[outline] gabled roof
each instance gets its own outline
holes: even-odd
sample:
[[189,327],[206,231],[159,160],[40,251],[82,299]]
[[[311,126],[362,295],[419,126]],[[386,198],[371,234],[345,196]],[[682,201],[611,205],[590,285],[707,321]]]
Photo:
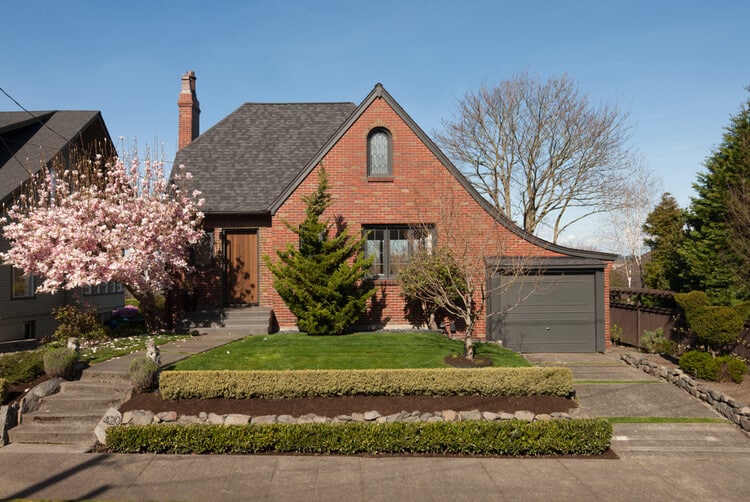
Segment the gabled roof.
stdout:
[[273,215],[376,99],[383,99],[473,197],[479,205],[500,223],[519,237],[545,249],[577,258],[613,261],[617,255],[569,248],[551,243],[526,232],[504,216],[482,196],[379,82],[357,107],[352,103],[309,103],[275,104],[246,103],[176,154],[175,165],[184,164],[194,177],[194,186],[200,189],[205,200],[204,212],[223,213],[260,213]]
[[0,112],[0,199],[4,199],[21,185],[32,174],[37,172],[57,155],[72,147],[90,146],[90,142],[107,140],[112,143],[99,111],[25,111],[23,112]]
[[200,189],[206,202],[203,208],[204,212],[221,213],[267,213],[283,191],[320,150],[356,108],[355,103],[245,103],[190,144],[179,151],[175,158],[175,166],[183,164],[194,177],[193,185]]

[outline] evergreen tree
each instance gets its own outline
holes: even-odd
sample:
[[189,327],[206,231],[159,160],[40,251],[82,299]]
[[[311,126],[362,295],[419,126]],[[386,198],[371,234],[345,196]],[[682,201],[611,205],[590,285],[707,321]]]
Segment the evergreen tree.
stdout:
[[750,173],[747,150],[750,133],[750,100],[741,107],[739,113],[731,118],[730,125],[726,128],[721,145],[705,162],[707,172],[699,174],[697,182],[693,186],[699,196],[693,198],[688,216],[688,234],[679,252],[685,261],[685,275],[688,289],[705,290],[714,304],[727,304],[750,297],[750,291],[741,284],[740,272],[745,268],[734,248],[728,223],[730,195]]
[[682,262],[679,252],[680,245],[684,237],[684,229],[686,221],[686,214],[679,206],[673,196],[669,193],[664,193],[659,204],[652,211],[648,216],[643,226],[643,231],[647,236],[644,240],[644,244],[650,248],[650,259],[644,265],[645,284],[650,288],[682,292],[684,282],[681,276]]
[[285,222],[283,223],[299,237],[299,248],[289,244],[285,250],[276,251],[280,262],[274,265],[267,255],[264,260],[274,276],[274,287],[292,313],[296,316],[299,329],[310,335],[341,335],[356,322],[364,311],[368,300],[375,292],[374,285],[365,278],[372,260],[364,258],[364,240],[351,237],[345,227],[334,236],[330,238],[331,223],[327,220],[321,222],[321,216],[331,204],[331,197],[328,191],[327,174],[321,166],[317,191],[302,200],[307,204],[305,220],[297,227]]

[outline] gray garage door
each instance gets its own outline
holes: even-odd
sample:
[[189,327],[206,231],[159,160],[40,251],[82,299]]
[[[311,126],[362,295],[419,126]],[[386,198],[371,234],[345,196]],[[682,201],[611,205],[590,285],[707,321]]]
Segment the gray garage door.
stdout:
[[490,298],[488,302],[488,311],[491,315],[488,324],[488,338],[492,340],[502,340],[504,346],[517,352],[595,352],[604,350],[604,339],[601,301],[597,296],[602,296],[603,284],[602,274],[594,271],[550,273],[511,279],[501,275],[490,279]]

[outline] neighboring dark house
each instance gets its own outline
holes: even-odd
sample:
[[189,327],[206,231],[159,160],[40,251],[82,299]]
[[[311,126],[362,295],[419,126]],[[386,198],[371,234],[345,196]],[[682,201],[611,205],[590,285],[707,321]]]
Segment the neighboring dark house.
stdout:
[[[482,317],[476,329],[477,337],[501,341],[512,349],[527,351],[605,351],[609,345],[609,272],[615,255],[564,248],[526,233],[501,215],[485,200],[379,83],[360,103],[245,103],[200,136],[194,73],[184,74],[179,99],[179,147],[174,166],[184,164],[205,199],[206,247],[195,256],[200,272],[194,292],[178,301],[185,309],[205,310],[254,305],[271,309],[276,329],[296,330],[296,320],[273,288],[271,274],[262,261],[264,255],[276,260],[276,251],[297,243],[297,236],[281,222],[297,225],[306,217],[303,197],[315,191],[321,164],[326,168],[333,203],[326,216],[333,222],[347,225],[353,235],[367,235],[365,253],[375,258],[371,272],[378,290],[367,313],[360,320],[360,328],[409,329],[423,324],[409,315],[397,278],[398,267],[416,248],[449,242],[448,235],[452,230],[492,229],[495,241],[487,242],[466,238],[469,252],[501,264],[523,258],[540,273],[516,281],[500,295],[488,297],[486,312],[492,315],[506,309],[512,298],[522,298],[507,315]],[[499,273],[487,278],[489,288],[509,280]],[[449,224],[442,213],[449,202],[454,213]]]
[[[112,142],[100,112],[96,111],[26,111],[20,112],[0,112],[0,199],[4,208],[8,206],[33,174],[54,162],[66,159],[71,153],[107,149],[114,153]],[[122,286],[115,284],[95,285],[82,291],[61,292],[57,294],[35,294],[35,277],[27,277],[11,266],[1,265],[0,270],[0,343],[21,340],[36,339],[51,335],[56,330],[56,323],[52,315],[53,308],[81,301],[95,305],[103,317],[109,316],[112,309],[124,305]],[[7,250],[8,242],[0,237],[0,250]]]

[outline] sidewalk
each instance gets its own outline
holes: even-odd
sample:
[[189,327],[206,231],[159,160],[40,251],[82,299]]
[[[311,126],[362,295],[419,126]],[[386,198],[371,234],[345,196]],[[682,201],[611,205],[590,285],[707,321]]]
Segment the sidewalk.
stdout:
[[746,477],[750,469],[750,458],[704,462],[685,459],[622,460],[455,458],[395,457],[381,458],[310,456],[221,456],[64,454],[7,455],[0,450],[0,498],[132,500],[185,500],[352,501],[424,501],[445,500],[458,501],[537,500],[616,501],[646,500],[741,501],[750,500],[750,485]]

